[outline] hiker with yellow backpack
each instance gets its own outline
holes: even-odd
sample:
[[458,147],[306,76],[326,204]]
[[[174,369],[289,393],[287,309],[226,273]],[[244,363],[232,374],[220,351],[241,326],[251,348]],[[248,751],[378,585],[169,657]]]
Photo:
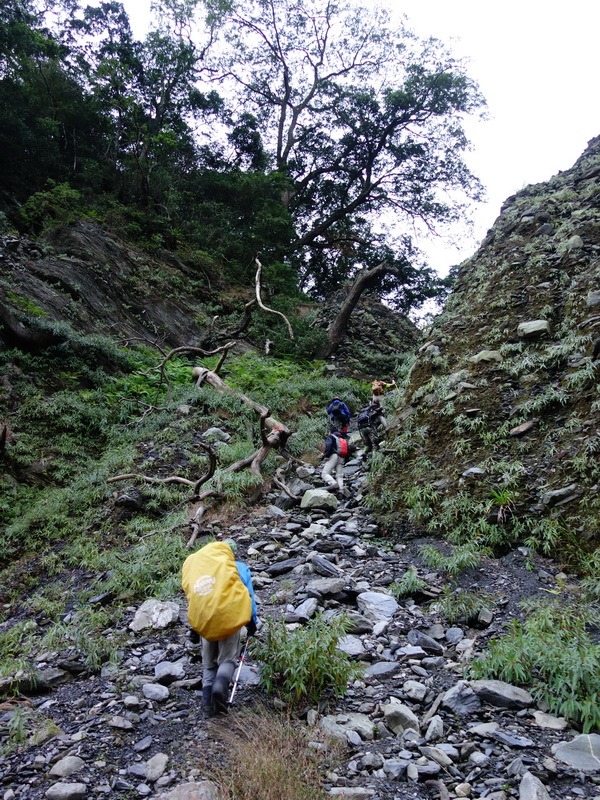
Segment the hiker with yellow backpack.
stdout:
[[182,571],[182,586],[188,601],[188,620],[194,635],[202,637],[202,656],[203,668],[202,707],[208,717],[227,710],[229,687],[239,654],[241,629],[245,626],[250,637],[255,634],[258,621],[257,608],[250,571],[244,563],[235,560],[236,543],[228,539],[224,542],[211,542],[188,557],[184,563]]

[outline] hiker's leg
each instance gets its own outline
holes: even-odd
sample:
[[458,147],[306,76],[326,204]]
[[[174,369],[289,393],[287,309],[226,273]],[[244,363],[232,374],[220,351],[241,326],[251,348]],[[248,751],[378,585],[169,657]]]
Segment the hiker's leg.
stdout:
[[322,480],[330,486],[336,486],[336,480],[332,477],[332,473],[336,466],[338,461],[338,456],[334,453],[329,457],[324,466],[321,475]]
[[340,492],[342,492],[344,487],[343,485],[344,471],[344,458],[338,458],[338,462],[336,465],[336,480],[337,486]]
[[239,652],[240,638],[240,629],[233,634],[218,643],[218,667],[212,690],[212,698],[216,711],[225,711],[227,708],[227,703],[229,691],[229,686],[234,673]]
[[379,439],[377,430],[375,428],[371,428],[370,433],[371,442],[373,450],[379,450]]
[[202,638],[203,685],[202,683],[202,696],[201,707],[206,710],[209,715],[213,712],[212,690],[214,681],[217,674],[218,642],[209,642]]

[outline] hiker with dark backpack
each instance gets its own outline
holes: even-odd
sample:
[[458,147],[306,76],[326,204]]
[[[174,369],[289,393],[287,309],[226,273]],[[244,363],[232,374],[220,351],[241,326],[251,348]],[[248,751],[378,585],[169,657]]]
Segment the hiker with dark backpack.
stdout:
[[257,624],[257,608],[250,571],[244,563],[234,560],[235,542],[228,540],[224,542],[211,542],[188,557],[184,563],[182,573],[182,586],[188,601],[188,620],[192,630],[192,640],[202,636],[202,659],[203,665],[202,708],[208,717],[227,710],[229,688],[239,654],[241,628],[245,626],[249,636],[255,635]]
[[344,434],[348,432],[348,427],[351,417],[351,413],[346,403],[337,397],[332,399],[327,407],[326,412],[329,417],[331,426],[331,431],[337,431]]
[[358,413],[357,420],[358,429],[362,440],[365,445],[364,455],[365,457],[373,451],[379,449],[379,441],[378,428],[386,428],[385,421],[383,414],[383,410],[378,400],[374,400],[365,407]]
[[[333,430],[326,438],[324,450],[324,457],[326,461],[321,474],[322,479],[328,486],[337,488],[340,493],[345,495],[343,480],[344,472],[344,463],[350,452],[349,444],[346,436],[338,430]],[[331,474],[335,472],[335,478]]]

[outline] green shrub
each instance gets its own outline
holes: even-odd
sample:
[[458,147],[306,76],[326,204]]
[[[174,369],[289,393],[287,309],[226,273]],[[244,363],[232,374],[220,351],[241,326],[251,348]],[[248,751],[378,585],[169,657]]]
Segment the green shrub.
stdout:
[[457,546],[453,549],[450,555],[446,555],[435,547],[428,545],[421,548],[420,553],[423,560],[426,564],[442,573],[453,576],[463,571],[477,566],[481,563],[482,559],[491,553],[485,548],[478,546],[477,542]]
[[62,224],[78,220],[85,216],[85,211],[82,206],[82,196],[80,192],[72,188],[66,183],[57,184],[49,179],[48,184],[49,190],[32,194],[20,209],[20,215],[29,230],[40,232],[47,223]]
[[528,615],[523,622],[514,620],[505,635],[492,642],[483,657],[471,666],[472,676],[499,679],[527,687],[537,701],[544,702],[552,713],[559,714],[582,725],[584,732],[600,728],[600,645],[594,643],[587,630],[588,625],[598,623],[599,615],[583,604],[566,605],[563,600],[537,601],[527,604]]
[[127,551],[124,558],[115,553],[107,554],[106,565],[110,570],[110,578],[100,586],[100,591],[110,592],[130,598],[138,598],[155,597],[159,599],[167,599],[177,593],[180,587],[180,573],[182,564],[189,553],[181,539],[174,531],[187,517],[185,511],[179,511],[162,520],[161,527],[163,532],[152,535],[136,546]]
[[106,609],[97,609],[87,606],[82,606],[73,616],[69,622],[57,622],[48,629],[42,641],[42,647],[57,650],[65,648],[72,648],[77,654],[81,656],[89,669],[95,671],[99,670],[102,664],[108,661],[116,663],[118,656],[119,637],[114,635],[111,630],[116,621],[114,615]]
[[399,580],[392,583],[389,587],[395,597],[399,598],[412,595],[417,594],[425,589],[427,585],[425,581],[419,577],[417,571],[414,567],[410,567],[400,578]]
[[254,643],[253,654],[262,664],[261,683],[266,693],[274,693],[293,706],[306,702],[317,703],[326,691],[336,696],[344,695],[349,681],[359,675],[360,667],[351,661],[345,653],[337,648],[340,638],[345,635],[348,625],[347,618],[342,616],[326,619],[319,613],[307,625],[289,632],[283,620],[268,620],[263,637]]
[[485,608],[489,608],[493,601],[491,595],[481,591],[473,591],[457,589],[453,590],[446,586],[443,596],[435,603],[448,622],[453,623],[460,622],[467,624],[478,617],[479,612]]

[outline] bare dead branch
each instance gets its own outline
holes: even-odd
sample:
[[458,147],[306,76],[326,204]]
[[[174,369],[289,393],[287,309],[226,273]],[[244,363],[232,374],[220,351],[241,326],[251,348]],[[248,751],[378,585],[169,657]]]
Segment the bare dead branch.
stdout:
[[[196,384],[199,388],[205,381],[218,391],[237,397],[241,402],[254,410],[260,415],[268,413],[268,409],[263,405],[258,403],[245,395],[241,392],[229,386],[213,371],[203,367],[195,367],[192,372],[193,375],[197,380]],[[268,428],[272,430],[276,429],[282,431],[287,434],[286,440],[291,435],[291,431],[281,422],[270,415],[265,418],[265,423]]]
[[301,500],[298,496],[292,493],[285,483],[276,477],[274,477],[272,481],[274,485],[281,489],[284,493],[292,499],[296,501]]
[[282,318],[286,324],[290,338],[294,340],[293,330],[289,321],[283,313],[265,306],[261,298],[261,283],[262,265],[258,258],[254,258],[257,265],[257,270],[255,278],[256,293],[256,297],[259,307],[266,312],[274,314]]
[[107,483],[112,483],[124,480],[131,480],[153,484],[171,484],[175,483],[193,487],[195,486],[196,482],[176,475],[165,477],[167,478],[157,478],[136,473],[127,473],[107,478]]
[[213,476],[216,470],[217,462],[217,457],[213,448],[209,445],[201,443],[198,445],[206,452],[208,459],[208,468],[205,474],[196,481],[193,492],[194,496],[198,495],[199,488],[210,480]]
[[260,435],[263,446],[265,446],[268,444],[267,435],[265,424],[266,419],[270,416],[270,410],[265,410],[265,412],[261,413],[259,425]]
[[224,350],[220,356],[218,361],[213,371],[214,373],[218,375],[226,359],[229,352],[229,349],[225,350]]

